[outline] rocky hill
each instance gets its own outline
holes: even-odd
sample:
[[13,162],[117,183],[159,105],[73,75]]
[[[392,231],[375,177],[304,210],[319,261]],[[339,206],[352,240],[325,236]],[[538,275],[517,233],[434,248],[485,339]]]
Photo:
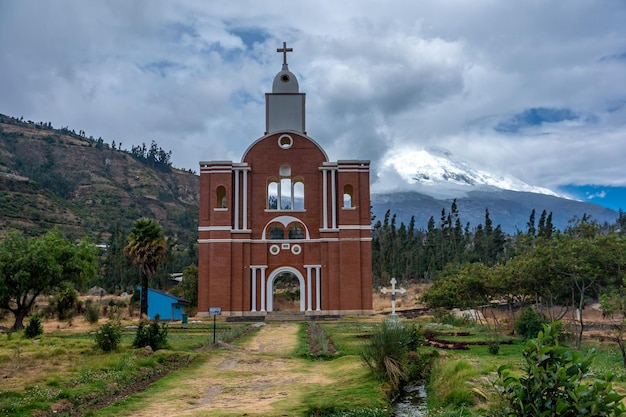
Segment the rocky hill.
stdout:
[[116,223],[127,229],[140,217],[156,218],[160,221],[169,237],[186,244],[196,240],[197,226],[199,177],[192,172],[174,169],[167,163],[156,163],[150,159],[137,157],[137,153],[116,149],[99,138],[88,137],[82,132],[76,133],[68,128],[55,129],[48,123],[37,123],[0,115],[0,236],[11,230],[19,230],[29,235],[36,235],[56,226],[74,238],[90,237],[96,243],[104,243]]

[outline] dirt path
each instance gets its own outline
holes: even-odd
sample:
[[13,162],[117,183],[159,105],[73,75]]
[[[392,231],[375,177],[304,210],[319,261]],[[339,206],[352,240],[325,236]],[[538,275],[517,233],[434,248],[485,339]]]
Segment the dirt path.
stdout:
[[141,404],[132,412],[132,416],[142,417],[155,416],[171,416],[282,415],[273,413],[275,404],[280,401],[298,405],[302,393],[306,391],[307,385],[333,382],[321,373],[312,372],[310,362],[291,357],[297,345],[297,337],[298,325],[293,323],[277,323],[263,326],[258,333],[246,343],[238,348],[226,349],[212,353],[210,359],[200,366],[186,371],[179,371],[174,378],[168,378],[157,387],[149,389],[139,395]]

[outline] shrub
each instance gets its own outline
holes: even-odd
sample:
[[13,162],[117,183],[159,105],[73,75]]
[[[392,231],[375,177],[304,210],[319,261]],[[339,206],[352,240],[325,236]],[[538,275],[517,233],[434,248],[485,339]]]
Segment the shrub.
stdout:
[[60,320],[65,320],[70,319],[74,316],[79,305],[78,292],[70,285],[64,285],[52,300],[52,304],[57,315]]
[[522,377],[510,372],[507,366],[503,366],[498,369],[499,378],[494,383],[502,396],[507,407],[505,415],[512,416],[581,416],[618,416],[625,413],[626,409],[621,402],[624,396],[616,393],[612,388],[613,373],[607,371],[604,379],[587,380],[592,362],[595,355],[595,350],[583,357],[579,352],[573,351],[559,345],[557,328],[553,325],[544,325],[537,338],[527,341],[523,352],[525,363],[522,368]]
[[543,325],[548,323],[545,317],[541,312],[535,311],[533,308],[529,307],[522,311],[515,324],[515,331],[517,334],[525,339],[530,339],[536,337],[538,333],[542,330]]
[[109,352],[117,349],[121,340],[122,334],[122,328],[121,324],[117,321],[111,322],[109,321],[101,326],[95,335],[95,341],[98,347],[104,351]]
[[35,313],[30,319],[28,324],[25,329],[25,336],[28,338],[34,338],[42,334],[43,334],[43,327],[39,315]]
[[168,328],[167,324],[159,324],[156,320],[149,324],[143,320],[139,323],[133,343],[133,347],[139,348],[149,346],[154,350],[161,349],[167,347]]
[[100,313],[100,305],[92,302],[87,302],[86,304],[85,317],[87,321],[91,324],[95,324],[99,321]]
[[493,355],[497,355],[499,352],[500,346],[498,342],[490,342],[488,346],[488,351]]

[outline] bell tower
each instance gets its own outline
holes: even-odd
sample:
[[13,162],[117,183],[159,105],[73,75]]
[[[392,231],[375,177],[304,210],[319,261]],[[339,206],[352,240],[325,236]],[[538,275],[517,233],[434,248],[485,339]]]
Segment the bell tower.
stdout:
[[293,73],[289,71],[287,61],[287,53],[294,50],[286,47],[286,42],[283,42],[283,47],[276,50],[283,53],[283,59],[282,70],[275,76],[271,93],[266,93],[266,127],[265,134],[268,134],[280,131],[293,131],[306,134],[305,123],[305,93],[299,93],[299,85],[296,77]]

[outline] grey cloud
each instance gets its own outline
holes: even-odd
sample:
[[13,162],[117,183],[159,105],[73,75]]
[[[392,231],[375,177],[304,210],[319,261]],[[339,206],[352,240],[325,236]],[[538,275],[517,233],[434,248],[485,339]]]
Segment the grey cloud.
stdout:
[[[270,90],[272,78],[280,68],[281,56],[274,51],[284,40],[295,49],[289,57],[290,69],[298,75],[302,92],[307,92],[307,125],[310,135],[327,149],[331,159],[371,159],[376,170],[392,150],[442,145],[464,160],[513,174],[534,185],[550,187],[588,180],[598,184],[624,184],[622,157],[626,154],[626,59],[626,5],[620,0],[606,0],[601,7],[586,0],[548,3],[480,0],[470,2],[412,1],[385,2],[348,0],[341,2],[304,0],[287,8],[278,0],[263,2],[124,1],[3,2],[0,8],[0,112],[37,121],[48,121],[129,145],[154,140],[165,149],[172,149],[175,165],[196,170],[199,159],[238,159],[250,143],[264,133],[264,93]],[[549,123],[523,123],[523,111],[538,109],[565,109],[580,117],[564,117]],[[514,137],[492,129],[505,120],[519,126]]]

